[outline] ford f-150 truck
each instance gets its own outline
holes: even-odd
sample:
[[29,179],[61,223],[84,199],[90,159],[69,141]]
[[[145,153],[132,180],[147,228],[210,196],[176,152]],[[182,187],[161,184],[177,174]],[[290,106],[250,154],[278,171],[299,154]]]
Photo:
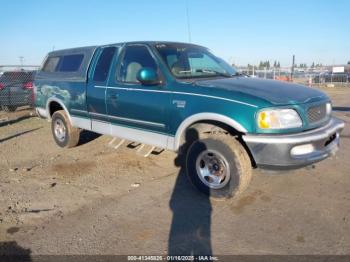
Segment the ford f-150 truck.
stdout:
[[243,191],[251,181],[252,167],[301,167],[325,159],[336,151],[339,145],[339,135],[344,126],[342,121],[332,116],[332,106],[329,97],[322,92],[300,85],[278,81],[250,78],[237,73],[233,67],[214,55],[206,48],[193,44],[166,42],[131,42],[99,46],[77,48],[50,52],[36,76],[34,87],[37,113],[41,116],[51,120],[52,133],[55,141],[61,148],[77,146],[81,130],[87,130],[179,152],[185,156],[185,168],[191,182],[201,191],[215,197],[232,197]]

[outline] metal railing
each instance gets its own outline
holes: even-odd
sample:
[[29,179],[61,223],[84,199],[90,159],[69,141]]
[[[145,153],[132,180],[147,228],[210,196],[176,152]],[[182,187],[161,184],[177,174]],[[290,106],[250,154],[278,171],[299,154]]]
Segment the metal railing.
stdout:
[[252,67],[249,68],[245,67],[239,67],[238,70],[243,73],[252,77],[262,78],[267,79],[273,79],[277,80],[294,82],[299,83],[310,86],[341,86],[350,87],[350,72],[338,73],[333,73],[328,70],[324,68],[316,69],[311,68],[303,69],[298,69],[294,70],[293,75],[290,67],[278,68],[269,68],[259,69]]

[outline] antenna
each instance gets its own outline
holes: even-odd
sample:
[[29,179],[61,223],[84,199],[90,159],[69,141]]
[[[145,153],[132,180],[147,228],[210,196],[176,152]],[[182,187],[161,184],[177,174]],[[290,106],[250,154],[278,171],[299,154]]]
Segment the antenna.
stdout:
[[191,42],[191,31],[190,24],[189,15],[188,0],[186,2],[186,9],[187,21],[188,33],[188,37],[190,44]]

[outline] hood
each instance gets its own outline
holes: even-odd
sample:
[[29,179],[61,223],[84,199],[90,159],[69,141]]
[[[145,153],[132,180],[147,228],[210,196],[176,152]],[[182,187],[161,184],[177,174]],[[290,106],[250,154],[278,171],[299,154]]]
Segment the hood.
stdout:
[[216,88],[245,94],[263,99],[275,105],[302,104],[300,103],[314,102],[329,99],[323,92],[302,85],[279,81],[254,78],[240,77],[234,77],[236,78],[213,79],[196,81],[195,84],[199,86],[206,87]]

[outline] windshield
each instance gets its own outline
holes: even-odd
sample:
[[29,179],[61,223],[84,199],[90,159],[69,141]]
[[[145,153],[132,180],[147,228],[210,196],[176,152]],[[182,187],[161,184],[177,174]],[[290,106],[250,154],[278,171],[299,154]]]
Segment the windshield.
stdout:
[[177,78],[185,79],[188,78],[200,78],[215,77],[219,76],[224,77],[230,77],[237,74],[234,68],[228,64],[222,59],[217,57],[212,54],[206,49],[202,47],[186,44],[156,44],[155,46],[160,55],[165,63],[168,67],[172,74]]

